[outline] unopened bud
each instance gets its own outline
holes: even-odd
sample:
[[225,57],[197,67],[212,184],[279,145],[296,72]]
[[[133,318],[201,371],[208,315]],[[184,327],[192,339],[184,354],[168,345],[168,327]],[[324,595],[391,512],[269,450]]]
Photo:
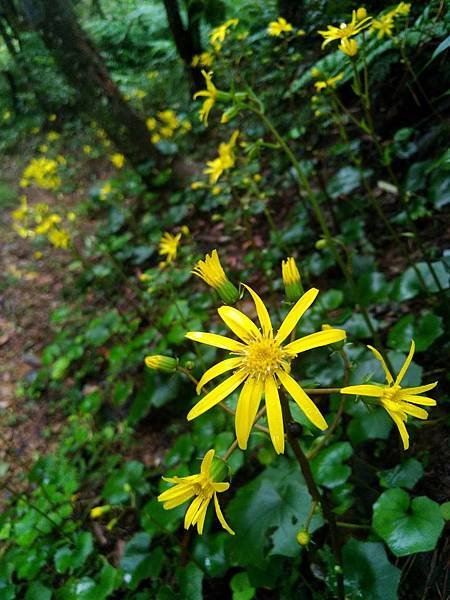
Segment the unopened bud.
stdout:
[[169,373],[173,373],[177,370],[178,360],[172,357],[165,356],[161,355],[150,355],[145,358],[145,363],[147,367],[154,370],[161,371]]
[[299,545],[303,546],[307,546],[309,543],[311,538],[309,532],[305,530],[300,530],[297,534],[296,538]]
[[327,242],[325,239],[321,239],[316,242],[315,247],[316,249],[321,250],[327,247]]

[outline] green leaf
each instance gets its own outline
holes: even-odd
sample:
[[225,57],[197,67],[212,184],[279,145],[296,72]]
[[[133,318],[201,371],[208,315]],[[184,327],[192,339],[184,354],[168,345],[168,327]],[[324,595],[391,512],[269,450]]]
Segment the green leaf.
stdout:
[[67,571],[72,572],[83,565],[93,550],[92,534],[89,532],[82,532],[75,535],[75,539],[74,548],[67,545],[59,548],[54,555],[54,561],[57,572],[61,574]]
[[[413,267],[408,267],[403,274],[395,279],[391,294],[393,299],[399,302],[413,298],[422,292],[423,288]],[[414,264],[422,276],[428,289],[434,292],[438,291],[437,286],[429,267],[425,262],[422,262]],[[443,289],[447,289],[450,284],[448,274],[446,270],[445,265],[442,261],[434,261],[431,265]]]
[[437,47],[434,51],[432,55],[431,60],[433,60],[443,52],[449,48],[450,46],[450,35],[448,35]]
[[189,563],[184,567],[182,567],[177,570],[177,577],[180,589],[183,590],[183,597],[187,600],[203,600],[203,595],[202,586],[204,574],[199,568],[198,566],[193,563]]
[[157,578],[162,568],[164,559],[164,553],[162,547],[157,547],[154,551],[150,552],[150,546],[151,536],[144,532],[139,532],[132,537],[130,541],[126,544],[124,552],[120,562],[120,566],[124,573],[124,582],[133,590],[145,579],[152,577]]
[[25,594],[24,600],[50,600],[52,595],[52,590],[44,585],[38,581],[34,581],[29,585]]
[[[284,460],[275,466],[268,467],[250,483],[241,487],[228,505],[226,511],[230,526],[236,531],[236,536],[228,539],[227,548],[232,560],[242,566],[252,565],[262,569],[266,556],[280,555],[292,557],[301,552],[295,536],[305,523],[311,507],[311,498],[300,476],[297,464],[291,461]],[[322,523],[321,519],[315,516],[312,521],[310,531],[317,529]]]
[[198,563],[202,564],[207,574],[211,577],[220,577],[225,574],[229,567],[228,563],[225,556],[224,543],[228,538],[229,534],[225,532],[221,532],[211,535],[210,533],[207,538],[204,536],[196,536],[193,555]]
[[415,498],[411,501],[409,494],[402,489],[394,488],[386,491],[378,498],[373,508],[373,527],[376,532],[388,545],[391,551],[397,556],[404,556],[416,553],[429,551],[434,549],[444,526],[444,521],[441,514],[439,504],[424,496]]
[[400,581],[401,571],[389,562],[383,544],[370,542],[362,542],[351,538],[344,546],[342,550],[346,599],[351,600],[398,600],[397,591]]
[[382,408],[369,408],[360,401],[359,405],[361,409],[360,413],[352,419],[347,429],[347,433],[351,441],[355,445],[371,439],[387,439],[392,428],[393,423],[386,411]]
[[361,171],[353,166],[348,166],[341,169],[332,177],[327,186],[327,193],[333,198],[337,198],[342,195],[347,195],[361,185]]
[[254,597],[256,592],[255,588],[251,586],[247,572],[241,572],[234,575],[231,580],[230,585],[233,593],[232,600],[250,600]]
[[122,466],[117,473],[113,473],[108,479],[105,484],[102,491],[102,496],[109,504],[119,504],[127,502],[131,493],[135,494],[143,494],[147,492],[149,488],[148,484],[145,480],[143,463],[136,461],[129,461]]
[[338,442],[324,449],[311,461],[311,466],[316,483],[324,486],[330,489],[340,486],[346,482],[351,473],[351,469],[348,465],[344,465],[343,462],[351,457],[354,451],[348,442]]
[[408,489],[412,489],[423,475],[424,471],[421,463],[415,459],[409,458],[401,464],[389,470],[383,471],[379,473],[380,481],[380,485],[386,488],[391,488],[400,487]]
[[416,346],[416,351],[424,351],[428,349],[434,341],[444,333],[442,325],[442,317],[429,313],[424,313],[417,324],[414,317],[411,313],[405,316],[391,329],[388,335],[388,343],[390,347],[401,351],[408,352],[410,347],[411,339],[414,339]]
[[449,521],[450,519],[450,501],[449,501],[440,505],[440,510],[443,517],[446,521]]

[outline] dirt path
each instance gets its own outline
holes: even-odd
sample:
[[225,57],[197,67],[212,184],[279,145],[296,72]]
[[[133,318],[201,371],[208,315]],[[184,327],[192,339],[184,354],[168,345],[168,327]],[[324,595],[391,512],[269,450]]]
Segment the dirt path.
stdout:
[[[47,417],[47,404],[44,398],[32,403],[20,393],[21,381],[31,381],[40,365],[40,353],[49,340],[49,315],[57,307],[64,278],[64,269],[68,260],[63,252],[47,247],[40,260],[35,257],[35,250],[29,240],[20,238],[12,228],[11,210],[18,204],[16,200],[0,206],[0,303],[0,471],[5,469],[2,463],[10,464],[10,471],[20,468],[19,463],[29,465],[35,454],[47,449],[49,445],[48,432],[60,428],[59,420],[52,416],[51,424]],[[57,200],[50,194],[39,192],[33,194],[33,201],[46,202],[50,205]],[[14,182],[5,182],[13,189]]]

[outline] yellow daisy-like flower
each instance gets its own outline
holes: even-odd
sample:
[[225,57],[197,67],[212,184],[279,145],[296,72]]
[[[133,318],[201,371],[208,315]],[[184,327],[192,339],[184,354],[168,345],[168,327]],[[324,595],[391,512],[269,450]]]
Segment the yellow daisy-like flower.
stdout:
[[284,345],[283,343],[295,328],[301,317],[314,301],[320,291],[314,288],[305,293],[289,312],[275,336],[267,309],[259,296],[249,286],[244,285],[251,295],[254,301],[261,328],[257,327],[245,314],[230,306],[223,306],[218,309],[219,315],[241,342],[221,335],[201,332],[190,332],[185,335],[191,340],[228,350],[234,357],[222,361],[205,372],[196,387],[199,394],[204,385],[216,377],[232,370],[233,374],[209,393],[194,406],[187,415],[188,421],[196,418],[226,398],[243,383],[237,406],[235,418],[236,435],[240,449],[246,449],[249,435],[264,393],[268,424],[273,446],[278,454],[284,452],[284,426],[278,389],[279,383],[295,401],[311,422],[322,430],[327,429],[327,423],[318,408],[289,373],[291,361],[301,352],[342,340],[347,336],[344,330],[332,329],[311,334]]
[[371,26],[371,31],[377,32],[377,38],[381,39],[385,36],[390,37],[393,35],[394,21],[394,15],[391,13],[381,16],[377,19],[373,19]]
[[202,279],[210,286],[217,291],[223,301],[228,304],[233,304],[239,299],[239,293],[235,286],[228,279],[221,265],[217,250],[215,248],[210,255],[206,255],[204,260],[198,261],[192,272],[194,274]]
[[162,236],[159,245],[159,255],[166,255],[166,262],[169,263],[173,261],[176,257],[179,244],[182,234],[173,235],[167,232]]
[[209,67],[211,66],[213,62],[213,58],[211,54],[210,53],[205,51],[200,54],[196,55],[194,55],[191,62],[191,66],[194,67]]
[[175,508],[193,498],[194,498],[186,512],[184,522],[184,529],[196,525],[198,533],[202,535],[206,515],[211,499],[214,499],[214,505],[217,517],[222,527],[233,536],[233,531],[226,522],[218,501],[217,494],[229,490],[230,484],[226,482],[220,482],[214,481],[223,469],[222,465],[218,462],[218,470],[213,462],[215,450],[211,449],[205,455],[202,461],[200,473],[184,477],[163,477],[163,480],[176,485],[158,496],[158,501],[163,502],[163,508],[167,510]]
[[235,159],[234,150],[239,133],[237,129],[231,136],[229,141],[221,143],[218,150],[219,156],[215,159],[211,161],[207,161],[207,166],[203,172],[209,176],[209,181],[211,184],[215,184],[224,171],[233,167],[235,163]]
[[357,11],[355,9],[352,13],[352,19],[350,23],[341,23],[339,27],[333,26],[328,26],[326,30],[317,31],[324,39],[322,46],[323,48],[332,41],[345,39],[356,35],[369,26],[372,18],[367,16],[361,19],[358,19]]
[[205,97],[203,104],[199,112],[200,119],[207,127],[209,114],[217,99],[218,91],[214,84],[212,82],[212,72],[208,72],[201,70],[202,74],[205,80],[206,86],[206,90],[202,90],[194,94],[193,98],[194,100],[200,97]]
[[417,404],[425,406],[436,406],[436,401],[428,397],[419,395],[435,388],[437,382],[420,386],[408,388],[401,388],[401,382],[407,371],[414,355],[415,344],[412,339],[410,351],[395,380],[378,350],[369,345],[368,347],[379,361],[385,373],[388,385],[363,384],[341,388],[341,394],[352,394],[370,397],[378,398],[381,405],[388,413],[398,428],[405,451],[409,446],[409,435],[405,425],[408,415],[421,419],[428,419],[428,414],[425,409],[419,408]]
[[209,37],[210,42],[216,51],[220,51],[221,47],[221,43],[224,41],[229,29],[235,26],[239,23],[239,20],[235,18],[228,20],[221,25],[215,28],[210,32]]
[[283,17],[278,17],[276,21],[270,22],[268,26],[267,31],[269,35],[279,37],[283,33],[287,33],[292,31],[293,29],[292,25],[286,21]]

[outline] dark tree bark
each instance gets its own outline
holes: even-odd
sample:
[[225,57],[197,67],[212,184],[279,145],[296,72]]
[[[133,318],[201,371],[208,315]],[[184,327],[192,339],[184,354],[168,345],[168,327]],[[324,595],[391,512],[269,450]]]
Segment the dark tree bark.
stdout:
[[179,9],[178,0],[163,0],[170,29],[179,55],[185,64],[185,68],[190,78],[192,91],[194,92],[204,88],[204,80],[201,74],[201,69],[197,67],[192,67],[192,60],[194,56],[202,52],[202,48],[200,38],[200,17],[202,9],[200,2],[190,0],[187,6],[188,20],[187,28],[183,24]]
[[151,145],[149,133],[144,121],[125,100],[117,86],[110,77],[104,61],[78,23],[70,2],[66,0],[21,0],[21,7],[29,23],[38,33],[68,82],[77,90],[81,109],[97,122],[106,132],[109,137],[143,178],[149,181],[146,175],[151,162],[159,165],[160,157],[155,148]]

